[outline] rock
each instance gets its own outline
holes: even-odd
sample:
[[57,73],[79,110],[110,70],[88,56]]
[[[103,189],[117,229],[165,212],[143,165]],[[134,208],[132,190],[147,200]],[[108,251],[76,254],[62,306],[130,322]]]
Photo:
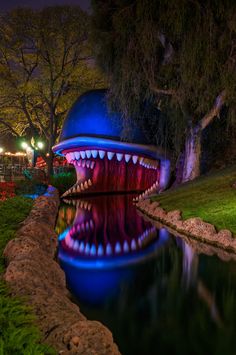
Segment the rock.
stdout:
[[[117,347],[113,342],[112,335],[110,331],[106,328],[99,322],[93,321],[79,321],[69,328],[65,332],[63,339],[64,344],[70,349],[72,354],[81,354],[90,355],[94,354],[99,355],[116,355],[120,354]],[[75,346],[72,341],[74,337],[79,338],[78,344]]]
[[214,226],[210,224],[205,222],[200,218],[190,218],[185,221],[184,220],[183,226],[184,230],[195,236],[198,236],[203,238],[212,236],[216,234],[216,231]]
[[8,243],[4,251],[4,255],[8,265],[4,277],[6,281],[10,286],[12,294],[25,298],[32,307],[37,319],[37,324],[43,335],[43,341],[54,347],[59,354],[86,354],[90,355],[95,354],[100,355],[119,354],[118,348],[113,340],[112,335],[108,329],[100,323],[95,321],[88,321],[80,311],[78,306],[71,301],[71,296],[66,287],[65,275],[58,263],[54,260],[57,246],[57,236],[54,229],[59,203],[59,198],[57,192],[46,197],[44,196],[37,198],[30,214],[21,225],[16,238]]
[[231,231],[230,231],[226,229],[222,229],[224,230],[220,230],[217,235],[219,239],[220,238],[225,238],[230,239],[232,238],[232,234]]
[[135,205],[142,210],[144,210],[149,207],[150,203],[151,203],[150,199],[143,199],[145,200],[141,200]]
[[160,207],[156,207],[154,212],[154,216],[158,218],[159,219],[160,219],[164,220],[166,216],[166,214],[165,210]]
[[220,230],[217,235],[218,241],[224,245],[224,246],[228,247],[232,244],[233,245],[232,233],[229,230],[225,229],[224,230]]
[[158,206],[159,208],[159,202],[152,202],[154,203],[150,203],[146,209],[147,213],[151,215],[155,215],[155,211]]
[[181,220],[181,211],[177,210],[173,210],[173,211],[168,212],[166,216],[167,221],[173,224],[176,224],[174,223]]
[[78,336],[73,336],[75,337],[72,337],[71,341],[75,346],[79,346],[78,345],[80,341]]

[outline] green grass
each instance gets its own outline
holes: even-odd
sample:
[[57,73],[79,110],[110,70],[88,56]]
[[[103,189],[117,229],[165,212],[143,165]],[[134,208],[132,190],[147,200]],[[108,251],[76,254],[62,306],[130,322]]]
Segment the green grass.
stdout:
[[224,229],[230,229],[235,236],[236,234],[236,189],[231,187],[236,180],[236,166],[234,165],[229,168],[220,170],[216,172],[199,178],[191,182],[186,183],[174,189],[169,190],[160,195],[151,198],[154,202],[156,199],[165,210],[169,211],[177,209],[182,211],[182,215],[184,219],[192,217],[200,217],[205,221],[215,225],[217,230]]
[[[55,354],[55,352],[47,346],[43,344],[40,344],[40,333],[34,324],[34,317],[31,309],[24,304],[20,299],[10,296],[9,291],[4,281],[0,279],[0,355],[36,355]],[[32,207],[32,200],[21,197],[16,197],[0,203],[0,277],[4,270],[4,260],[2,256],[3,251],[7,243],[10,239],[14,238],[16,230],[19,228],[19,223],[25,219],[29,213]]]

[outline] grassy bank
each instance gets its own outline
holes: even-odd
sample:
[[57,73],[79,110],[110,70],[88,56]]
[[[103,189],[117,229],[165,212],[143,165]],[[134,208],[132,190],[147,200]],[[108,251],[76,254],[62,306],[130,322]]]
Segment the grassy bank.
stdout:
[[[34,325],[34,318],[30,310],[23,302],[16,298],[9,296],[9,292],[4,281],[0,280],[0,355],[36,355],[55,354],[46,345],[40,344],[40,334],[38,330]],[[32,200],[20,197],[16,197],[0,203],[0,276],[4,271],[4,260],[2,256],[3,251],[7,243],[10,239],[14,238],[16,230],[19,228],[19,223],[23,221],[29,213],[32,207]]]
[[205,221],[215,225],[217,229],[230,229],[235,236],[236,234],[236,188],[232,188],[232,184],[236,182],[236,166],[234,165],[229,168],[220,170],[215,173],[200,177],[192,182],[187,183],[174,189],[167,191],[162,194],[152,198],[153,201],[157,200],[165,210],[169,211],[177,209],[182,211],[182,215],[184,219],[192,217],[200,217]]

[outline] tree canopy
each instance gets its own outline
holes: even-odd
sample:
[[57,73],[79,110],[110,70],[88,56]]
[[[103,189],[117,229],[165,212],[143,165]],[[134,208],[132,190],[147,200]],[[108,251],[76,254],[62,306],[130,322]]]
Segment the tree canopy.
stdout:
[[94,0],[93,33],[96,39],[94,43],[99,63],[108,76],[111,84],[111,101],[116,103],[125,116],[131,116],[142,121],[146,119],[144,106],[152,104],[165,114],[165,123],[163,123],[163,116],[155,115],[156,132],[160,139],[161,144],[166,144],[165,134],[177,151],[183,148],[184,139],[190,127],[200,126],[203,130],[214,117],[219,115],[224,104],[228,107],[228,124],[235,124],[236,72],[236,5],[234,0],[191,0],[140,0],[112,1]]
[[0,106],[1,110],[0,123],[2,130],[10,131],[15,135],[33,137],[43,137],[47,146],[47,150],[50,154],[49,160],[52,160],[51,148],[55,143],[58,136],[66,113],[78,95],[86,90],[104,86],[104,79],[100,72],[95,65],[91,53],[91,47],[88,40],[89,34],[89,16],[78,7],[63,6],[46,8],[40,11],[34,11],[30,9],[19,9],[0,16]]

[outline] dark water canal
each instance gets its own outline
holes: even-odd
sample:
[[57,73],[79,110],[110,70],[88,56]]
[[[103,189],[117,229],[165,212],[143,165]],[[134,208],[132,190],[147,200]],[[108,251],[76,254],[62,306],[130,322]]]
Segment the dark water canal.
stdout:
[[158,229],[139,215],[132,203],[132,195],[113,195],[88,198],[77,200],[69,200],[60,208],[57,226],[59,237],[59,261],[66,274],[68,286],[86,317],[92,320],[99,320],[111,330],[120,350],[123,355],[181,354],[196,355],[208,354],[231,355],[236,354],[236,265],[231,256],[221,252],[216,255],[215,250],[195,242],[188,242],[170,235],[164,228]]

